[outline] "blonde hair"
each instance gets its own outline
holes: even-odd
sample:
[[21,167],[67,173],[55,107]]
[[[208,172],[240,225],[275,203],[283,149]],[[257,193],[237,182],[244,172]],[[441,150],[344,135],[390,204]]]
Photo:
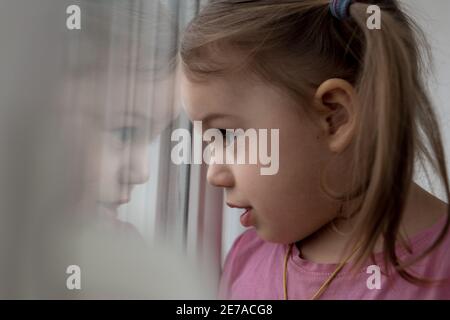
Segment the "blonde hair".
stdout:
[[[341,21],[333,17],[329,11],[329,0],[264,0],[258,1],[214,0],[209,2],[187,28],[182,41],[180,55],[184,69],[191,79],[200,81],[206,77],[222,76],[230,72],[245,71],[282,88],[297,101],[310,103],[316,88],[327,79],[338,78],[346,80],[355,87],[363,107],[357,110],[358,127],[353,143],[353,149],[351,189],[343,194],[334,193],[325,186],[323,190],[336,200],[357,202],[356,209],[360,217],[357,230],[354,236],[360,239],[361,249],[356,260],[360,263],[372,256],[377,239],[383,237],[384,260],[386,265],[391,264],[401,276],[410,282],[419,283],[423,281],[406,270],[408,266],[427,255],[442,242],[449,228],[449,218],[436,241],[416,259],[407,263],[400,261],[396,251],[396,241],[400,238],[399,229],[409,188],[413,178],[415,160],[428,161],[441,178],[448,200],[450,195],[444,149],[438,123],[421,77],[424,70],[424,53],[428,53],[426,42],[420,30],[400,8],[396,0],[366,0],[353,3],[350,7],[350,19]],[[367,7],[374,3],[382,9],[382,21],[381,30],[370,30],[366,27]],[[225,53],[241,53],[242,59],[226,59]]]

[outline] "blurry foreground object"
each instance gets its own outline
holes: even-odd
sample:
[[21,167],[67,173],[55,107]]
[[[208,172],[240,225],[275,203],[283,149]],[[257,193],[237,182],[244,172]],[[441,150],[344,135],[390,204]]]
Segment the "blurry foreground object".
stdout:
[[[165,5],[169,1],[141,0],[85,0],[75,1],[53,0],[0,0],[0,288],[0,298],[57,298],[61,299],[94,298],[135,298],[152,299],[213,297],[205,272],[200,279],[193,261],[188,261],[179,249],[157,243],[147,244],[133,226],[117,219],[117,208],[130,200],[132,188],[149,180],[149,144],[177,115],[175,87],[177,79],[174,59],[176,51],[175,31],[172,26],[170,12]],[[74,4],[79,5],[81,16],[81,30],[68,30],[66,8]],[[81,289],[68,288],[67,281],[71,274],[66,272],[71,265],[79,266]]]

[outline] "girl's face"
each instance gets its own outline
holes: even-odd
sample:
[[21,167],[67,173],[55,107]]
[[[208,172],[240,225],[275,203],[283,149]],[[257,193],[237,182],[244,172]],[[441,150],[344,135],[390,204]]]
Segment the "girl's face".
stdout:
[[102,139],[100,168],[99,203],[103,208],[109,209],[111,214],[116,215],[118,207],[130,201],[133,188],[137,185],[145,183],[149,180],[149,146],[152,139],[161,131],[171,118],[172,109],[168,107],[173,88],[170,81],[171,77],[155,82],[144,81],[135,83],[132,107],[122,98],[127,96],[127,81],[121,84],[119,78],[115,79],[115,88],[111,94],[111,103],[107,112],[101,134]]
[[173,93],[173,75],[157,81],[151,81],[143,78],[134,80],[131,87],[132,79],[119,72],[111,77],[99,73],[92,78],[86,77],[68,84],[67,90],[72,90],[77,93],[76,105],[81,118],[78,123],[71,117],[69,121],[81,124],[82,128],[77,129],[77,136],[80,136],[87,151],[87,162],[85,166],[85,177],[83,181],[87,181],[83,198],[96,203],[101,215],[116,219],[118,207],[130,201],[133,188],[137,185],[145,183],[149,180],[149,145],[151,141],[173,117],[173,109],[169,107]]
[[[215,186],[225,188],[227,205],[243,208],[251,208],[248,222],[255,227],[260,237],[268,241],[287,244],[300,240],[310,235],[335,217],[337,210],[337,204],[329,199],[319,188],[319,179],[321,170],[331,155],[322,131],[302,110],[302,107],[277,88],[264,83],[252,81],[238,76],[211,79],[206,82],[193,82],[183,74],[181,82],[181,91],[184,107],[192,121],[203,121],[203,131],[209,128],[228,129],[272,129],[279,129],[279,172],[274,175],[260,175],[260,164],[210,165],[207,174],[208,182]],[[334,179],[343,179],[335,174]],[[218,115],[211,118],[211,114]]]

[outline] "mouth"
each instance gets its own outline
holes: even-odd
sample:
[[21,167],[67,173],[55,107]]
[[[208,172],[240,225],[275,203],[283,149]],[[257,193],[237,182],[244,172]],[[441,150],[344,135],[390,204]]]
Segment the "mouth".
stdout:
[[113,204],[119,206],[127,203],[131,200],[130,199],[129,197],[125,197],[127,198],[122,198],[122,199],[118,201],[113,203]]
[[227,206],[231,208],[243,209],[247,209],[252,207],[251,206],[241,205],[234,204],[230,202],[226,202]]
[[129,198],[125,198],[118,201],[112,202],[99,202],[100,214],[102,216],[117,219],[118,213],[118,209],[120,206],[129,202]]
[[253,208],[249,206],[243,206],[237,205],[230,203],[227,202],[227,205],[231,208],[242,209],[245,211],[241,214],[240,218],[240,222],[242,226],[247,227],[252,227],[250,226],[254,225],[254,219]]

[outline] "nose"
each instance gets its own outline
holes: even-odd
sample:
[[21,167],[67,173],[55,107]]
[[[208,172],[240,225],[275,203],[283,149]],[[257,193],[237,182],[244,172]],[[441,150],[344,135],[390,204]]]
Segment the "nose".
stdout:
[[229,166],[224,164],[210,164],[208,168],[207,175],[207,181],[212,185],[217,187],[221,187],[228,188],[233,187],[234,183],[234,177],[231,171]]
[[124,155],[129,159],[124,159],[121,172],[121,183],[126,184],[136,185],[146,183],[149,179],[149,152],[148,148],[142,147],[134,147],[128,155]]

